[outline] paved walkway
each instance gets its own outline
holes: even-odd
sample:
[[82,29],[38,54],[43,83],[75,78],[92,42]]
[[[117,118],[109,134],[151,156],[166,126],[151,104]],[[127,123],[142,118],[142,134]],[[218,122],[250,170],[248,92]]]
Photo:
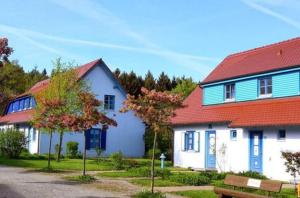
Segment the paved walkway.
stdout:
[[69,182],[59,178],[58,176],[34,172],[22,168],[18,168],[10,167],[0,166],[0,198],[64,198],[88,198],[105,197],[107,198],[130,197],[126,191],[111,190],[113,186],[109,186],[109,183],[103,182],[98,182],[93,185],[81,185],[74,182]]

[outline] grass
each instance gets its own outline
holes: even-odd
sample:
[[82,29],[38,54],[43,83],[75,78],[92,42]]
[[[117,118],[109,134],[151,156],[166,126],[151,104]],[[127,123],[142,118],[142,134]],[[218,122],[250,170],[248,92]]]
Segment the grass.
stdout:
[[97,175],[104,177],[119,178],[125,178],[136,177],[140,177],[140,175],[139,174],[127,171],[118,171],[114,172],[106,172],[100,173]]
[[[173,182],[169,180],[155,179],[155,185],[156,187],[160,187],[177,186],[183,186],[183,184],[175,182]],[[133,179],[128,182],[130,182],[137,185],[149,187],[151,182],[151,181],[150,177],[149,179]]]
[[[194,190],[190,191],[182,191],[172,193],[174,194],[190,198],[217,198],[217,196],[213,191],[205,190],[200,191],[198,190]],[[280,198],[296,198],[296,193],[295,195],[294,189],[282,189],[281,193],[275,195],[275,194],[271,197]]]
[[193,198],[217,198],[217,196],[213,191],[205,190],[200,191],[194,190],[190,191],[182,191],[172,193],[174,194],[186,197]]
[[66,179],[70,181],[73,181],[81,183],[91,183],[97,180],[96,179],[96,178],[92,176],[88,175],[82,176],[84,175],[80,175],[78,176],[71,176],[63,177]]

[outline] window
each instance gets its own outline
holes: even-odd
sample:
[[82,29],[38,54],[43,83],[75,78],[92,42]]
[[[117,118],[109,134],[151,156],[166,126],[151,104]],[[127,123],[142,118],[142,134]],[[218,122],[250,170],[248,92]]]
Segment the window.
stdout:
[[90,129],[90,148],[96,148],[98,147],[99,149],[100,143],[100,129]]
[[23,98],[17,99],[14,101],[12,101],[8,107],[6,114],[12,113],[13,112],[22,111],[27,109],[34,108],[36,106],[36,102],[34,98],[35,97],[25,97]]
[[230,130],[230,139],[233,141],[237,140],[237,131],[235,130]]
[[107,110],[114,110],[115,106],[115,96],[113,95],[105,95],[104,98],[104,109]]
[[18,101],[14,101],[13,106],[13,112],[19,111],[19,101],[17,100]]
[[278,140],[285,140],[286,138],[286,131],[284,130],[279,130],[278,133]]
[[185,150],[194,150],[194,132],[192,131],[188,131],[190,132],[186,132],[185,135]]
[[235,99],[235,84],[228,84],[226,85],[225,86],[225,100],[229,101],[227,100],[230,100],[231,101]]
[[272,78],[270,77],[266,78],[264,78],[259,80],[259,92],[260,94],[258,95],[263,96],[271,96],[272,92]]
[[29,97],[24,99],[25,101],[24,109],[29,109],[30,107],[30,98]]

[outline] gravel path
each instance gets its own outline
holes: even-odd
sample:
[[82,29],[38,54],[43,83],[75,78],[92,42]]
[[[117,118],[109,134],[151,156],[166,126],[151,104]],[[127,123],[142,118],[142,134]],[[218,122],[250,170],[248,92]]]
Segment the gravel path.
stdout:
[[81,185],[73,182],[69,182],[59,178],[58,176],[40,173],[29,171],[25,169],[12,167],[0,166],[0,198],[65,198],[94,198],[103,197],[108,198],[112,197],[116,198],[121,197],[130,197],[122,192],[113,192],[108,189],[102,189],[95,186]]

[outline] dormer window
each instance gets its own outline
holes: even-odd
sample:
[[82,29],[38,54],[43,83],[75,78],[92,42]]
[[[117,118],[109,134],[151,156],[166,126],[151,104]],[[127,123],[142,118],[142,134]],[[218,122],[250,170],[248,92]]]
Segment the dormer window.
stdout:
[[265,78],[259,79],[259,97],[271,97],[272,95],[272,77],[269,77]]
[[34,98],[35,97],[30,96],[26,96],[28,97],[19,98],[11,102],[8,107],[6,113],[7,114],[15,112],[17,112],[33,108],[36,106],[36,102]]
[[233,83],[231,84],[226,84],[225,87],[225,101],[234,101],[235,99],[235,84]]

